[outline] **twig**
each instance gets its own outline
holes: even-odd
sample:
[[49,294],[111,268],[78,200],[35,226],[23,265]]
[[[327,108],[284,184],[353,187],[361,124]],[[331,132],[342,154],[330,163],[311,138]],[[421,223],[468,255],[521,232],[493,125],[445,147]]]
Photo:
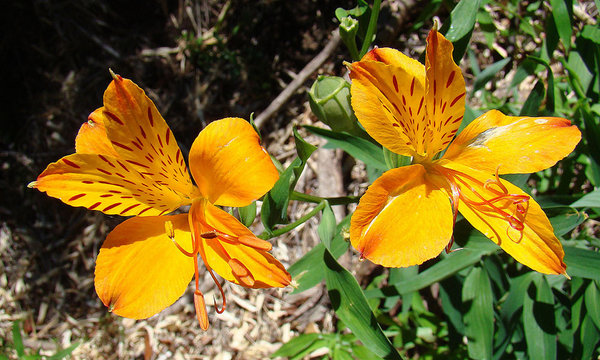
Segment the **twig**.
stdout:
[[337,29],[332,34],[332,36],[325,48],[304,67],[297,75],[294,80],[289,83],[286,87],[271,103],[267,108],[256,117],[255,124],[259,129],[267,119],[268,119],[281,108],[298,89],[305,81],[308,77],[318,69],[333,52],[339,44],[341,40]]

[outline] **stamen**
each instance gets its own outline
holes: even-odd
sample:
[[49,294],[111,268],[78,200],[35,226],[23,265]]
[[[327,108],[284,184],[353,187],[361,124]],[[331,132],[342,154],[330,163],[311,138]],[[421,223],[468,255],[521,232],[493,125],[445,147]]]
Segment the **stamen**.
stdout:
[[255,279],[247,267],[237,259],[231,258],[228,262],[228,264],[232,270],[234,274],[243,285],[247,287],[253,287],[255,283]]
[[213,280],[217,286],[221,294],[222,300],[222,306],[220,309],[218,308],[216,298],[213,298],[216,311],[220,314],[224,312],[226,308],[226,299],[225,294],[220,283],[219,282],[213,272],[211,268],[207,268]]
[[166,235],[170,238],[173,243],[178,249],[181,252],[185,255],[189,257],[191,257],[195,256],[195,253],[186,251],[184,248],[179,245],[175,239],[174,227],[172,222],[170,221],[166,221],[165,224],[165,229]]
[[206,310],[206,306],[203,295],[197,288],[194,293],[194,304],[198,322],[202,330],[207,330],[209,326],[208,315]]
[[238,242],[242,244],[258,250],[270,251],[272,248],[272,244],[267,241],[258,238],[253,236],[244,235],[237,238]]

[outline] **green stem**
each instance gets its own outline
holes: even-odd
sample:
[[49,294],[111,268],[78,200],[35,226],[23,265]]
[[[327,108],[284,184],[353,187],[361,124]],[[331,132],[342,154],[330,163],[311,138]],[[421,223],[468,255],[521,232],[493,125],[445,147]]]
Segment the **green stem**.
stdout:
[[376,30],[378,17],[380,9],[381,0],[374,0],[368,27],[362,46],[360,54],[361,59],[367,52],[371,44]]
[[263,233],[258,237],[265,240],[281,235],[290,231],[302,224],[314,216],[326,206],[327,201],[323,200],[315,208],[305,215],[293,222],[285,226],[274,231],[270,234],[266,233]]
[[325,200],[331,205],[345,205],[353,203],[357,203],[361,198],[358,196],[332,197],[328,197],[324,198],[294,191],[290,195],[290,200],[294,200],[315,203],[320,203]]

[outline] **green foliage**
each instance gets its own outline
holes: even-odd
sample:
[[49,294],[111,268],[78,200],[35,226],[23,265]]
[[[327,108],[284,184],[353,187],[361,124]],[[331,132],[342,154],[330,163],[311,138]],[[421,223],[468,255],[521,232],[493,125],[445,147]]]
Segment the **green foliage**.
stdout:
[[[57,360],[67,358],[80,344],[79,342],[75,342],[65,349],[59,349],[54,355],[46,356],[39,354],[39,350],[35,352],[27,349],[24,343],[21,331],[21,321],[14,321],[12,328],[12,337],[13,341],[12,348],[16,354],[16,358],[23,360],[38,360],[36,359]],[[9,352],[5,352],[4,355],[0,354],[0,359],[8,359]],[[1,352],[9,349],[0,347]]]

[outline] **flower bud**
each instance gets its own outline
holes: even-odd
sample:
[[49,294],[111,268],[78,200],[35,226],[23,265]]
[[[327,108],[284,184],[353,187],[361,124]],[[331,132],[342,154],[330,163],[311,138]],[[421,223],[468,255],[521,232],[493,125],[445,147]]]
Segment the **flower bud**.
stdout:
[[350,102],[350,84],[340,77],[330,76],[319,76],[312,86],[309,92],[309,101],[311,109],[318,119],[330,127],[334,131],[339,132],[343,131],[352,132],[356,129],[356,119],[353,113]]

